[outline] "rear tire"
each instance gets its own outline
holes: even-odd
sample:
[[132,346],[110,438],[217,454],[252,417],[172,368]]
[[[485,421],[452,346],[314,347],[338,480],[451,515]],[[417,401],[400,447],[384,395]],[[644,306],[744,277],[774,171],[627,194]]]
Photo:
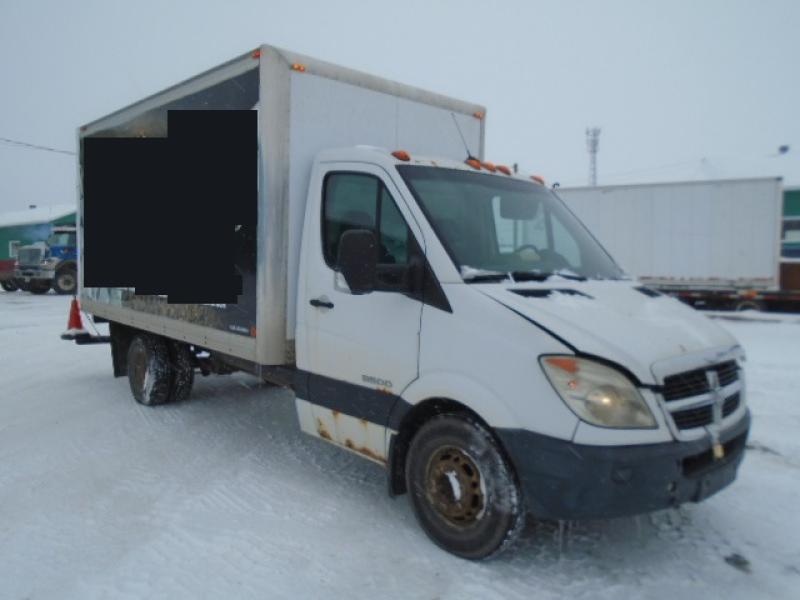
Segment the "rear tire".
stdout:
[[147,334],[139,334],[134,337],[129,346],[127,354],[127,369],[129,382],[132,394],[138,403],[148,406],[158,405],[169,401],[172,382],[172,371],[167,344],[162,338]]
[[71,267],[67,267],[57,272],[54,281],[53,289],[59,294],[66,295],[74,295],[77,288],[77,274],[75,269]]
[[487,429],[475,419],[466,415],[448,414],[435,417],[423,425],[412,440],[406,461],[406,483],[413,509],[422,528],[435,543],[449,552],[466,559],[484,559],[499,553],[512,545],[522,529],[525,517],[520,490],[512,469],[497,443]]
[[11,278],[12,279],[7,279],[0,282],[0,287],[7,292],[13,292],[18,290],[19,288],[15,279]]
[[51,287],[50,283],[47,281],[31,281],[28,286],[28,291],[32,294],[40,295],[45,294],[49,292]]
[[168,348],[172,373],[172,377],[169,402],[180,402],[188,399],[192,390],[194,379],[194,358],[188,344],[175,341],[168,341]]

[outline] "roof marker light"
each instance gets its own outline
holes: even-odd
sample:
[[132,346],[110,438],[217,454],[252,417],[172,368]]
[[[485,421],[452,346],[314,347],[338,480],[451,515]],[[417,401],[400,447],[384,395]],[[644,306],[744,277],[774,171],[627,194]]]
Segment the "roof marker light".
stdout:
[[491,172],[495,172],[497,170],[496,166],[492,163],[487,161],[488,162],[483,162],[481,163],[483,167]]
[[473,117],[479,120],[482,120],[485,116],[485,114],[484,113],[480,111],[477,111],[473,113]]
[[298,72],[305,72],[307,67],[303,64],[297,63],[295,63],[291,65],[291,69]]
[[545,179],[542,177],[538,175],[534,175],[529,178],[536,182],[542,185],[545,185]]
[[464,163],[476,170],[481,170],[481,162],[477,159],[473,158],[469,158],[464,161]]
[[255,59],[259,59],[261,56],[261,48],[254,50],[251,55],[252,58]]
[[508,167],[504,165],[497,165],[497,170],[506,175],[509,176],[511,175],[511,169]]
[[409,153],[403,150],[398,150],[391,153],[391,155],[397,159],[402,161],[406,161],[406,162],[410,160],[410,156]]

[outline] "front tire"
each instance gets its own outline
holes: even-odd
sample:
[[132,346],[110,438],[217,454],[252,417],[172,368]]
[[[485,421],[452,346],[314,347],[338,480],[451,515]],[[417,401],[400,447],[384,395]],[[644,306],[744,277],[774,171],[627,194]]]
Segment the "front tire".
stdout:
[[449,552],[466,559],[484,559],[499,553],[513,544],[524,524],[524,512],[520,490],[512,469],[498,445],[486,427],[470,416],[455,414],[448,414],[435,417],[423,425],[413,439],[408,452],[406,466],[406,481],[413,509],[422,528],[435,543]]
[[172,372],[167,344],[162,338],[146,334],[141,334],[134,337],[129,346],[127,354],[127,365],[128,377],[131,391],[136,401],[142,405],[151,406],[162,404],[169,401],[172,381]]
[[0,287],[7,292],[13,292],[18,290],[19,288],[15,279],[11,278],[0,282]]
[[74,295],[77,288],[77,274],[74,268],[67,267],[57,272],[55,276],[53,288],[58,294],[67,295]]

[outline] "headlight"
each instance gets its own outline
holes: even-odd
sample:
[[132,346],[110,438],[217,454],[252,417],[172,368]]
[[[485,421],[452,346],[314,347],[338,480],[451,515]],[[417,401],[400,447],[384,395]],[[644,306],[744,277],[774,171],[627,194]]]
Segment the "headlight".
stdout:
[[618,428],[652,428],[657,426],[655,419],[640,393],[628,378],[617,370],[595,361],[569,356],[545,356],[539,360],[547,377],[561,398],[580,419],[594,425]]

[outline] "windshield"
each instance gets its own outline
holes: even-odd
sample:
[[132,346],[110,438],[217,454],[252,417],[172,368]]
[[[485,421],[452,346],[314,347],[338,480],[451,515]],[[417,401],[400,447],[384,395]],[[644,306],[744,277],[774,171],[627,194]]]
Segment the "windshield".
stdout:
[[624,274],[588,231],[550,190],[536,183],[459,170],[411,165],[399,165],[398,170],[416,198],[465,280],[487,279],[511,276],[515,279],[541,279],[554,274],[580,279],[616,279]]
[[65,232],[61,233],[53,233],[47,240],[47,245],[51,247],[66,246],[75,246],[76,237],[76,233],[70,233]]

